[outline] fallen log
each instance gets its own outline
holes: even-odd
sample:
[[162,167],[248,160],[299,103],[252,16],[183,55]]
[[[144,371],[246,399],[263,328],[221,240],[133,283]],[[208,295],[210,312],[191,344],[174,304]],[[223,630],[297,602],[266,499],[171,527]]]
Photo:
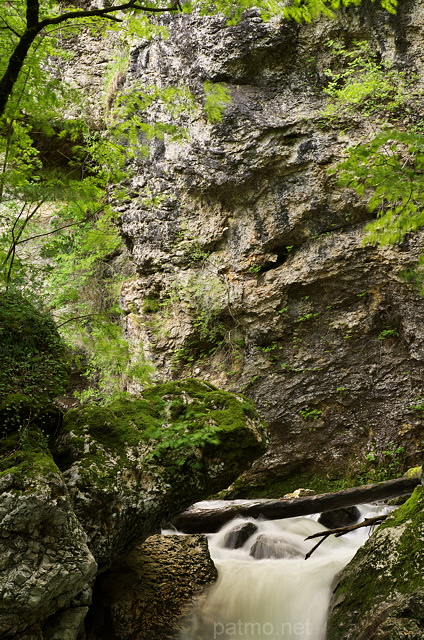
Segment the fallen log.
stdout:
[[304,497],[295,499],[270,499],[217,501],[213,503],[203,503],[210,506],[194,505],[173,519],[172,524],[180,531],[187,533],[209,533],[216,532],[227,522],[238,516],[257,518],[261,517],[272,520],[312,514],[360,504],[382,500],[412,493],[413,489],[421,482],[419,477],[403,478],[347,489],[336,492]]

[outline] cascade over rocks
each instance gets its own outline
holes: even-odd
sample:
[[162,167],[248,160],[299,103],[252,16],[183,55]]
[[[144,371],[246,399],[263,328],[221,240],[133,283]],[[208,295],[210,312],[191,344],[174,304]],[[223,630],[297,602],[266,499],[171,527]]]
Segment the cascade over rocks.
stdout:
[[[164,139],[150,142],[151,158],[138,158],[129,199],[120,206],[121,228],[139,275],[121,289],[128,333],[135,346],[142,345],[147,357],[170,379],[186,375],[200,377],[229,390],[241,390],[255,401],[272,429],[273,443],[268,453],[252,467],[234,495],[254,496],[256,486],[293,477],[281,485],[280,496],[318,475],[331,479],[345,476],[349,464],[358,473],[370,450],[380,461],[402,444],[409,465],[418,463],[421,416],[415,399],[421,395],[424,301],[401,274],[415,265],[423,248],[423,234],[413,234],[397,246],[382,248],[363,245],[363,225],[372,216],[352,190],[339,188],[327,170],[342,157],[345,147],[372,133],[372,121],[359,115],[347,117],[342,132],[330,123],[323,125],[325,70],[330,65],[329,38],[348,45],[354,40],[368,40],[372,49],[397,68],[417,71],[417,87],[422,87],[424,71],[420,52],[423,34],[422,3],[403,3],[395,17],[368,4],[341,12],[335,18],[304,26],[277,20],[265,24],[255,10],[247,11],[239,25],[227,26],[225,18],[183,15],[161,18],[170,36],[133,44],[125,90],[129,91],[155,84],[189,86],[197,103],[177,119],[156,102],[145,113],[146,120],[184,125],[187,135],[183,140]],[[201,105],[208,100],[203,82],[222,83],[231,98],[220,119],[208,120]]]

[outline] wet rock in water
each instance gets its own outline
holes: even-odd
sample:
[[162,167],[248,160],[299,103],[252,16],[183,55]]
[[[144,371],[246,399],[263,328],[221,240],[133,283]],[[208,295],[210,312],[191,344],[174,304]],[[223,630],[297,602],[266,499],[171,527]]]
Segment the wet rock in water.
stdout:
[[333,595],[328,626],[328,640],[398,640],[403,637],[412,640],[422,640],[424,635],[424,547],[422,542],[424,535],[424,487],[418,486],[408,501],[391,514],[377,529],[341,573]]
[[291,559],[304,557],[304,553],[292,544],[282,539],[270,537],[266,535],[260,535],[252,546],[250,552],[250,556],[256,559]]
[[174,639],[187,614],[191,611],[193,598],[202,593],[207,586],[217,579],[217,571],[210,557],[206,537],[201,535],[184,536],[178,535],[162,536],[156,535],[150,537],[136,549],[115,562],[109,570],[98,578],[94,592],[93,605],[87,620],[87,640],[105,640],[111,638],[115,640],[125,640],[132,638],[151,640]]
[[248,522],[236,526],[228,532],[226,534],[224,538],[224,546],[231,549],[235,549],[243,547],[245,543],[258,529],[257,525],[252,522]]
[[360,510],[355,506],[338,509],[322,513],[319,518],[318,522],[329,529],[332,529],[347,526],[357,523],[360,517]]

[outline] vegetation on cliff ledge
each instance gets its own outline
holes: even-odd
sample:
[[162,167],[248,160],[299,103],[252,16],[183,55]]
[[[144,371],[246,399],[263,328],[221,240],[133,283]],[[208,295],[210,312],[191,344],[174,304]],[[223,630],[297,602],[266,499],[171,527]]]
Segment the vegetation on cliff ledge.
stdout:
[[[143,460],[155,462],[172,470],[186,464],[193,469],[203,469],[203,456],[216,455],[218,445],[226,447],[227,456],[234,448],[234,456],[241,457],[247,462],[253,460],[266,445],[265,433],[252,403],[245,398],[219,390],[209,383],[189,379],[155,386],[143,391],[141,399],[116,401],[103,407],[84,407],[67,412],[61,434],[71,433],[74,444],[79,441],[81,450],[78,455],[83,455],[87,439],[101,446],[90,447],[91,462],[104,455],[104,448],[111,455],[120,456],[123,462],[129,463],[129,452],[133,447],[143,449]],[[65,459],[59,455],[59,465],[63,470],[73,463],[68,451]]]

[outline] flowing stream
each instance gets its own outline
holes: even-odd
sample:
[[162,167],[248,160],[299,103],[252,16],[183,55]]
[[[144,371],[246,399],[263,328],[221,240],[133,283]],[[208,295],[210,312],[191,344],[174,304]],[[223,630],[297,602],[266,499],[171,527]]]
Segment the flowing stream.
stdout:
[[[307,561],[305,555],[316,544],[317,540],[304,541],[307,536],[327,529],[317,522],[318,516],[311,516],[270,521],[247,518],[238,518],[228,523],[217,533],[209,536],[210,551],[219,573],[218,579],[194,614],[190,627],[181,633],[180,640],[325,640],[327,611],[335,576],[350,560],[369,535],[369,529],[363,528],[338,538],[330,535]],[[360,520],[387,512],[391,509],[372,505],[362,505]],[[243,544],[231,532],[239,526],[244,528],[244,537],[254,531]],[[228,548],[235,544],[242,544],[239,548]]]

